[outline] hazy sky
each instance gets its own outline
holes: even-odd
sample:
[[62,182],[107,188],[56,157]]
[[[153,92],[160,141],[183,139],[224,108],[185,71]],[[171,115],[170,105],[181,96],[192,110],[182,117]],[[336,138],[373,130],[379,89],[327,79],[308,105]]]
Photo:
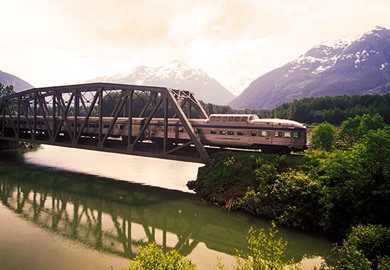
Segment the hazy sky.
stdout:
[[128,72],[139,65],[160,66],[175,60],[180,60],[195,68],[200,68],[227,87],[242,77],[255,78],[296,58],[318,43],[361,34],[379,25],[390,29],[390,0],[276,0],[272,1],[258,0],[61,0],[0,0],[0,70],[16,75],[37,87],[79,82],[100,76]]

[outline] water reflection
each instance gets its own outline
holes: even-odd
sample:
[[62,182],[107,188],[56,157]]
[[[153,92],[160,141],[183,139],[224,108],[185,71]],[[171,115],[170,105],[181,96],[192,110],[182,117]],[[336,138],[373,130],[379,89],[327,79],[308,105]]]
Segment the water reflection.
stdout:
[[[0,161],[0,197],[3,204],[23,217],[41,227],[99,250],[119,255],[128,258],[133,258],[138,252],[140,247],[154,240],[166,250],[175,249],[184,255],[189,255],[200,243],[204,243],[208,249],[232,255],[236,255],[236,249],[245,250],[247,230],[250,226],[267,227],[270,222],[239,213],[228,214],[220,209],[201,203],[194,195],[120,181],[114,181],[106,178],[46,169],[23,164],[18,155],[12,154],[5,157],[3,152]],[[283,238],[289,241],[289,257],[299,261],[305,256],[321,256],[328,252],[329,244],[326,240],[308,234],[280,229]]]

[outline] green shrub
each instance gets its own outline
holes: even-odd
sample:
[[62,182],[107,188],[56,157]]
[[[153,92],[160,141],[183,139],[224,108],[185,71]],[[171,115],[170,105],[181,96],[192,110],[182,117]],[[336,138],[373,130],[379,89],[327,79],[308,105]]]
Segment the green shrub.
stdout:
[[353,118],[351,117],[346,120],[342,122],[338,135],[337,145],[338,145],[340,149],[344,149],[345,150],[349,149],[355,145],[371,130],[376,130],[384,128],[385,124],[383,118],[378,114],[370,115],[365,113],[362,117],[358,115]]
[[165,255],[162,250],[156,243],[151,243],[146,246],[141,248],[140,252],[135,258],[135,260],[130,262],[130,266],[125,270],[189,270],[195,270],[196,268],[194,264],[189,260],[186,259],[175,250],[172,250]]
[[332,255],[326,260],[327,266],[331,269],[345,269],[349,270],[360,269],[390,269],[390,229],[383,227],[380,225],[359,225],[354,227],[344,240],[341,246],[335,246],[332,250]]
[[311,138],[312,148],[315,150],[321,150],[330,151],[333,149],[335,141],[336,136],[336,132],[334,126],[326,122],[324,122],[315,127],[312,134],[312,140]]
[[256,189],[252,188],[248,189],[243,197],[238,200],[238,205],[254,214],[265,216],[274,219],[282,224],[292,225],[296,227],[305,228],[318,226],[318,209],[320,209],[321,187],[320,182],[310,177],[310,175],[302,171],[294,169],[289,169],[278,173],[274,165],[265,163],[260,167],[256,173],[258,185]]
[[278,237],[278,231],[274,222],[271,222],[271,226],[266,234],[263,228],[258,231],[251,227],[248,232],[247,242],[249,251],[248,253],[238,252],[237,259],[237,265],[234,269],[241,270],[245,270],[254,269],[258,270],[289,269],[300,269],[300,264],[294,264],[293,260],[285,262],[284,258],[287,245],[287,241],[285,241],[281,238]]

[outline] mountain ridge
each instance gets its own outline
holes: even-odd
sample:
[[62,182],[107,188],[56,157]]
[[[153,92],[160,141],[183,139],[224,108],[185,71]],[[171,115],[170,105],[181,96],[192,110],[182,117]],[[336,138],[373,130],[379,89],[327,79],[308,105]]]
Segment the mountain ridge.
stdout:
[[257,78],[239,96],[228,104],[234,108],[263,109],[271,109],[283,103],[306,97],[311,97],[364,94],[382,94],[390,92],[390,30],[382,27],[377,27],[350,41],[337,40],[332,44],[328,43],[316,45],[298,58]]
[[195,69],[180,61],[173,61],[166,65],[155,67],[151,67],[143,65],[137,67],[128,73],[124,73],[108,76],[99,77],[86,82],[92,82],[96,81],[120,83],[140,85],[161,86],[186,90],[191,90],[196,94],[197,98],[207,103],[212,103],[220,105],[226,105],[236,97],[224,87],[216,80],[207,75],[208,74],[200,69]]
[[14,91],[18,92],[26,90],[33,88],[33,86],[27,82],[20,78],[14,75],[4,72],[0,70],[0,83],[4,86],[13,86],[14,90]]

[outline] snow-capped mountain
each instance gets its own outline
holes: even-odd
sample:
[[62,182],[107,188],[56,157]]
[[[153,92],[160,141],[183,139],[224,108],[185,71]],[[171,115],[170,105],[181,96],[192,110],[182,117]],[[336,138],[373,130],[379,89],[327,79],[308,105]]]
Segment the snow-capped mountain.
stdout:
[[334,42],[317,45],[295,60],[260,77],[251,83],[240,96],[233,100],[230,104],[233,108],[271,109],[283,103],[306,97],[333,96],[340,95],[371,94],[379,94],[390,93],[390,30],[382,27],[377,27],[352,40],[338,40]]
[[119,74],[109,77],[101,77],[88,81],[91,82],[93,81],[108,82],[141,85],[160,86],[193,91],[198,99],[202,100],[207,103],[211,103],[221,105],[227,105],[235,96],[214,79],[210,77],[203,71],[199,69],[194,69],[182,62],[178,61],[175,61],[163,66],[155,67],[139,66],[129,73],[123,74]]
[[243,77],[239,78],[238,80],[229,85],[229,91],[234,94],[232,95],[238,96],[246,89],[253,80],[254,79],[246,76]]
[[25,90],[27,90],[33,88],[33,86],[27,82],[11,74],[0,71],[0,83],[4,86],[13,86],[14,91],[19,92]]

